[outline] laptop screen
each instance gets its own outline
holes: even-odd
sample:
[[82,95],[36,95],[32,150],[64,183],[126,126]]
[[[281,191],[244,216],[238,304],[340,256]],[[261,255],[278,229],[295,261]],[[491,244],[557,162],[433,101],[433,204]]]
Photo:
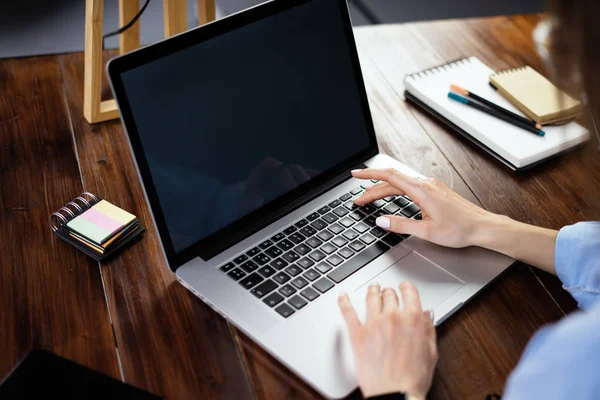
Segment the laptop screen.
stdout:
[[173,250],[178,253],[226,229],[235,234],[235,224],[257,211],[268,214],[269,205],[291,192],[299,193],[317,179],[373,145],[372,124],[369,114],[364,112],[364,89],[358,68],[353,58],[354,44],[344,24],[348,18],[345,2],[336,0],[311,0],[275,13],[130,69],[121,74],[122,84],[164,220]]

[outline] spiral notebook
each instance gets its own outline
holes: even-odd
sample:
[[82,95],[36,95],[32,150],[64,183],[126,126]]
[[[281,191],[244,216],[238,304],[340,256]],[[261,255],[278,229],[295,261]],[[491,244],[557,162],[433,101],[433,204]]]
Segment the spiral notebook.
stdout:
[[49,222],[54,234],[96,260],[101,261],[109,257],[142,233],[145,229],[134,215],[88,192],[84,192],[49,216]]
[[574,122],[560,126],[544,126],[545,136],[541,137],[530,133],[507,122],[501,120],[448,98],[450,84],[455,84],[520,115],[525,115],[489,85],[489,77],[496,72],[475,57],[462,59],[423,71],[405,76],[405,94],[406,100],[425,110],[514,171],[524,170],[566,151],[586,141],[589,137],[588,131]]

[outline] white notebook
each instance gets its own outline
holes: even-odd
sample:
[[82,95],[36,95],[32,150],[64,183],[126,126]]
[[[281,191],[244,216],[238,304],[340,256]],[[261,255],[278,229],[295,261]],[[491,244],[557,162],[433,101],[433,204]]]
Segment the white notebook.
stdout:
[[421,72],[409,75],[405,79],[405,88],[408,93],[470,136],[481,146],[512,169],[516,170],[525,168],[552,156],[567,150],[586,141],[589,136],[587,130],[574,122],[560,126],[543,126],[545,136],[541,137],[464,104],[448,98],[450,85],[455,84],[519,115],[525,115],[489,85],[489,76],[495,72],[475,57],[470,57]]

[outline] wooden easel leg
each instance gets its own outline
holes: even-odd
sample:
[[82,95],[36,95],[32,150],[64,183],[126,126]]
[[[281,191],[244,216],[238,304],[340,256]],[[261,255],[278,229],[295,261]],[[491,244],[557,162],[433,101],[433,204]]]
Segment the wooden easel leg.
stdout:
[[216,18],[216,13],[215,0],[197,0],[198,8],[198,17],[200,25],[210,22],[214,21]]
[[86,0],[86,18],[85,39],[84,62],[84,107],[83,105],[84,116],[89,123],[96,123],[120,117],[114,100],[101,102],[101,93],[103,65],[102,52],[102,34],[103,12],[104,0]]
[[187,7],[186,0],[163,0],[164,26],[165,38],[183,32],[187,30]]
[[[120,54],[126,53],[140,47],[140,21],[138,20],[131,28],[120,34]],[[119,0],[119,26],[122,27],[131,21],[138,12],[139,10],[139,0]]]

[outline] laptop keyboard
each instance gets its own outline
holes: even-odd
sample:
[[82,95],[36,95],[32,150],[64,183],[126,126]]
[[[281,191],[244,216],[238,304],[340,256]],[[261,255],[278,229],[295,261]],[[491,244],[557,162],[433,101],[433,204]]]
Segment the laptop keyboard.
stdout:
[[354,205],[354,199],[361,195],[367,187],[377,182],[373,180],[367,182],[312,212],[285,229],[221,266],[221,270],[258,298],[262,299],[264,304],[285,318],[304,308],[319,297],[409,236],[388,232],[376,226],[375,219],[381,215],[394,214],[417,219],[421,219],[420,208],[406,196],[390,196],[363,206]]

